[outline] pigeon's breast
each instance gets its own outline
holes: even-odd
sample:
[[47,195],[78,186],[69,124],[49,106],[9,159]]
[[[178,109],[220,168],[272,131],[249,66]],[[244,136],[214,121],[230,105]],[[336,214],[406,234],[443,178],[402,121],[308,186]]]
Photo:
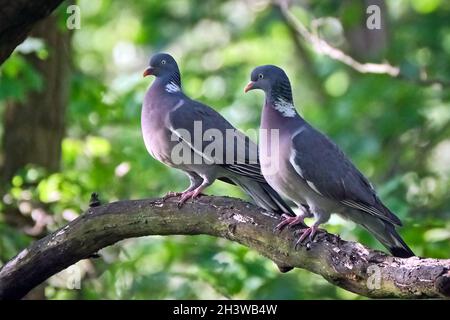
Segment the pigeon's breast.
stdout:
[[260,132],[260,160],[262,173],[269,185],[285,197],[290,199],[298,205],[303,204],[307,204],[311,207],[315,208],[319,208],[328,212],[336,212],[340,210],[339,204],[334,200],[324,197],[317,191],[299,174],[291,163],[292,147],[292,140],[291,135],[285,134],[281,128],[278,136],[275,131],[268,135],[268,139],[261,136],[268,133]]
[[291,145],[282,139],[283,135],[279,135],[279,130],[271,131],[263,130],[260,131],[259,148],[259,155],[262,173],[269,185],[284,196],[292,200],[297,203],[305,203],[302,194],[303,192],[301,184],[295,171],[293,170],[288,158],[284,156],[286,154],[291,151],[287,148]]
[[166,113],[156,108],[152,108],[150,104],[143,107],[141,115],[141,127],[144,143],[147,150],[153,158],[167,165],[172,166],[171,155],[171,151],[176,141],[171,141],[171,133],[165,125],[165,117]]

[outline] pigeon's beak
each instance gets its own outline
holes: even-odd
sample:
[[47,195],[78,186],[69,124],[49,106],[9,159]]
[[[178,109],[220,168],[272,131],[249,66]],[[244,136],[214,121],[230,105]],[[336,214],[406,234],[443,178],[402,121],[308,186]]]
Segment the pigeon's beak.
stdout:
[[250,81],[246,86],[244,89],[245,94],[246,93],[251,90],[253,89],[254,83],[253,81]]
[[143,76],[144,77],[151,75],[155,74],[154,73],[154,69],[153,67],[149,67],[144,71]]

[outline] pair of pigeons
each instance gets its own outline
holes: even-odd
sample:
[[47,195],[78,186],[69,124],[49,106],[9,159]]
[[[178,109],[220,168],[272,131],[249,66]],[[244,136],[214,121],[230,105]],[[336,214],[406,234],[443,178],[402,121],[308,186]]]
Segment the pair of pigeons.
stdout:
[[[258,66],[251,74],[251,80],[245,88],[245,92],[256,89],[264,90],[266,96],[261,119],[259,154],[253,158],[250,151],[258,149],[253,142],[237,130],[217,112],[208,106],[191,99],[183,93],[178,65],[172,56],[161,52],[152,57],[143,76],[154,75],[156,79],[146,93],[143,104],[141,119],[142,133],[147,150],[157,160],[167,165],[184,171],[190,179],[190,186],[182,193],[170,192],[165,197],[180,196],[180,207],[185,201],[198,197],[202,191],[217,179],[240,186],[259,206],[269,211],[282,215],[282,220],[275,229],[282,230],[285,226],[303,225],[297,244],[312,240],[320,224],[325,223],[333,212],[360,224],[376,237],[395,257],[415,256],[394,228],[402,223],[380,200],[371,184],[332,141],[309,124],[295,111],[290,82],[284,70],[272,65]],[[213,129],[226,136],[226,130],[235,130],[239,141],[243,141],[243,148],[230,147],[230,141],[224,141],[225,153],[211,156],[205,153],[209,141],[194,142],[189,139],[189,133],[194,134],[196,123],[201,123],[201,133]],[[173,150],[180,144],[186,148],[190,161],[180,161],[174,158]],[[279,193],[293,201],[301,211],[297,216],[283,200]],[[302,221],[307,217],[314,217],[316,222],[307,228]],[[232,157],[224,157],[229,151],[238,153]],[[179,133],[188,132],[187,136]]]

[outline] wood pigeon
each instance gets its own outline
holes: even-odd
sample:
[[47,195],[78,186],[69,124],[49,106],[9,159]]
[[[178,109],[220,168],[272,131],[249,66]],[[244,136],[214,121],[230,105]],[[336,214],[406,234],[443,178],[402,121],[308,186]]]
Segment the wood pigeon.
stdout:
[[[296,246],[302,243],[307,236],[311,242],[319,225],[327,221],[332,213],[336,213],[361,225],[377,238],[394,256],[403,257],[415,256],[394,228],[401,225],[401,221],[379,199],[373,187],[360,171],[352,163],[336,144],[309,124],[297,113],[293,103],[290,81],[283,70],[273,65],[255,67],[251,74],[251,80],[244,90],[262,89],[265,93],[265,100],[261,120],[259,154],[262,172],[269,184],[278,192],[298,204],[306,203],[309,207],[309,211],[305,210],[297,217],[284,216],[284,220],[277,226],[280,230],[287,225],[303,222],[304,218],[313,215],[316,221],[311,227],[301,230],[301,235],[297,241]],[[275,144],[280,151],[272,151]],[[271,133],[274,129],[277,135]]]
[[[235,128],[217,112],[208,106],[191,99],[183,93],[179,69],[173,57],[164,53],[154,54],[143,76],[154,75],[156,79],[146,93],[143,104],[141,116],[141,125],[143,137],[147,150],[154,158],[167,165],[181,170],[189,177],[190,185],[184,192],[169,192],[166,197],[181,196],[179,206],[189,199],[193,199],[200,195],[202,191],[217,179],[240,186],[261,207],[269,211],[279,214],[283,213],[289,216],[295,216],[292,210],[274,190],[267,183],[261,173],[258,155],[257,146],[246,136]],[[210,148],[213,143],[218,148]]]

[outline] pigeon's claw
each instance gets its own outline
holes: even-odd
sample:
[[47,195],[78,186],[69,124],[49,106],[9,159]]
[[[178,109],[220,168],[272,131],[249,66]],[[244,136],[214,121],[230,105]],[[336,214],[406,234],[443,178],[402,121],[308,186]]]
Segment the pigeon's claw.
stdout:
[[302,216],[297,216],[293,217],[286,214],[282,214],[282,216],[281,216],[283,220],[274,228],[274,233],[278,233],[282,231],[286,226],[292,227],[299,224],[303,224],[304,222],[304,217]]
[[180,196],[181,195],[183,194],[180,192],[174,192],[170,191],[165,195],[164,195],[162,199],[164,200],[162,201],[165,201],[171,198]]
[[295,249],[296,249],[304,243],[305,239],[309,238],[308,239],[305,243],[306,244],[313,242],[314,238],[316,234],[317,230],[319,230],[317,225],[311,225],[313,226],[307,228],[301,229],[297,232],[301,233],[300,237],[298,239],[295,244]]
[[181,198],[179,202],[178,203],[178,208],[181,208],[187,200],[192,199],[194,199],[202,195],[203,195],[202,192],[204,188],[204,187],[201,186],[193,190],[181,193]]
[[193,198],[194,192],[194,190],[191,191],[183,192],[177,206],[180,208],[184,205],[186,201],[192,198]]
[[203,195],[202,192],[203,189],[199,187],[200,188],[195,189],[193,192],[192,199],[194,199],[202,195]]

